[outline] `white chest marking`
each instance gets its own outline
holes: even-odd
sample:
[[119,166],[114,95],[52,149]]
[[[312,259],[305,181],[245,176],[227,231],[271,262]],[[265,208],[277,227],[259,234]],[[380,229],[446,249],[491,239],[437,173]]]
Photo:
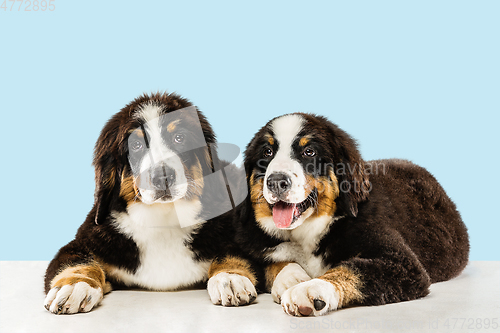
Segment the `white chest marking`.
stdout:
[[203,221],[189,227],[181,228],[179,224],[179,219],[186,218],[196,218],[196,213],[201,207],[200,202],[184,202],[185,207],[184,212],[193,212],[192,216],[179,216],[177,207],[182,199],[175,203],[169,203],[148,205],[137,203],[129,206],[127,213],[116,214],[114,224],[121,232],[131,237],[138,246],[140,253],[140,265],[134,274],[122,269],[114,268],[107,273],[129,286],[136,286],[156,290],[172,290],[206,280],[210,261],[201,262],[194,259],[192,251],[185,244],[190,241],[192,233]]
[[301,225],[295,229],[285,232],[289,233],[288,241],[282,243],[275,247],[273,251],[266,256],[273,261],[293,261],[297,263],[313,278],[323,275],[330,267],[324,264],[322,257],[313,254],[323,236],[329,229],[330,224],[342,217],[333,218],[330,216],[322,216],[318,217],[310,217]]

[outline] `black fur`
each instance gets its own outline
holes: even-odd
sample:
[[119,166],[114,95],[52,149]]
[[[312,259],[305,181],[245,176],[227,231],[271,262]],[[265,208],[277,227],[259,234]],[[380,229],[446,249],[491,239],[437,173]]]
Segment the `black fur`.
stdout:
[[[74,240],[59,250],[55,257],[48,266],[45,277],[45,293],[50,290],[51,283],[56,274],[66,267],[93,262],[98,262],[104,269],[108,265],[124,269],[133,274],[141,264],[141,255],[140,250],[134,240],[119,231],[111,222],[115,219],[116,213],[126,212],[130,201],[121,194],[123,176],[131,177],[132,173],[129,161],[129,150],[127,142],[132,130],[141,127],[140,119],[134,116],[137,112],[137,108],[145,103],[152,102],[162,105],[165,113],[192,106],[189,101],[175,94],[156,94],[141,96],[126,106],[109,120],[103,129],[95,146],[94,161],[96,180],[95,202],[85,221],[78,230]],[[231,211],[221,216],[208,220],[192,233],[190,241],[185,245],[192,251],[193,257],[200,262],[210,260],[228,253],[238,253],[234,244],[234,231],[231,221]],[[238,171],[234,166],[229,166],[227,162],[219,161],[216,150],[215,136],[210,125],[202,113],[198,111],[198,118],[202,128],[204,138],[196,138],[204,140],[211,149],[206,146],[184,153],[182,159],[187,168],[195,161],[188,154],[195,154],[202,166],[204,176],[225,167],[233,184],[238,181],[237,176],[231,179],[232,171]],[[201,215],[214,216],[211,211],[216,207],[221,211],[220,206],[224,199],[219,195],[227,189],[213,190],[217,186],[226,186],[220,174],[217,179],[212,179],[211,187],[205,183],[204,189],[211,188],[211,193],[202,192],[200,199],[203,207]],[[119,287],[123,283],[106,275],[106,280]],[[184,267],[172,267],[173,270],[182,270]]]
[[[467,230],[454,204],[433,176],[423,168],[404,160],[394,160],[363,161],[355,141],[345,132],[323,117],[307,114],[298,114],[306,120],[293,146],[293,157],[305,167],[307,163],[316,163],[314,170],[306,173],[313,177],[327,177],[326,170],[333,169],[339,183],[344,182],[351,184],[351,191],[341,191],[335,200],[336,210],[333,217],[343,217],[333,222],[318,243],[313,255],[319,257],[329,269],[341,266],[348,267],[363,279],[360,289],[363,299],[353,304],[376,305],[411,300],[428,295],[430,283],[447,280],[456,276],[463,270],[468,261],[469,246]],[[237,240],[244,250],[264,267],[272,262],[267,255],[284,240],[266,233],[256,220],[251,198],[247,197],[244,203],[239,207],[236,220],[238,224]],[[252,174],[257,177],[264,177],[266,168],[271,159],[262,153],[270,146],[277,151],[280,143],[275,141],[272,146],[265,137],[274,135],[270,126],[271,121],[259,131],[248,145],[245,154],[245,168],[248,180]],[[316,160],[304,161],[300,155],[299,138],[305,135],[312,137],[308,145],[316,151]],[[354,167],[353,172],[341,173],[340,165]],[[260,284],[259,289],[264,291],[264,285]],[[373,172],[377,165],[380,171]],[[305,223],[301,227],[307,227]]]

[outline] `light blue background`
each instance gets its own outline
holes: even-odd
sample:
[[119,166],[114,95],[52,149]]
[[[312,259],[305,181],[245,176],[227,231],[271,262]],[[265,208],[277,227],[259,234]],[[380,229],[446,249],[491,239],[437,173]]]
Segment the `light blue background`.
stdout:
[[213,125],[220,141],[234,143],[243,148],[255,132],[271,118],[284,113],[302,111],[325,115],[359,140],[364,159],[399,157],[413,160],[433,173],[456,203],[470,231],[472,260],[500,260],[499,241],[499,168],[500,54],[500,1],[254,1],[250,2],[176,1],[55,1],[56,10],[52,12],[17,12],[18,2],[12,12],[0,10],[0,107],[2,114],[1,166],[2,170],[0,260],[50,260],[61,246],[71,240],[93,203],[94,178],[91,163],[93,146],[102,127],[109,117],[141,93],[161,90],[175,91],[192,100],[207,116]]

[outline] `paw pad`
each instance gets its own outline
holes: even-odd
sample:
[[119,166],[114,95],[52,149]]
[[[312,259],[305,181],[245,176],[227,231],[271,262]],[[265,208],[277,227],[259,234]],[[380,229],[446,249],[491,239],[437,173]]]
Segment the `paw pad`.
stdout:
[[299,311],[301,315],[305,316],[309,316],[313,311],[310,307],[303,306],[299,306],[298,308],[298,312]]
[[316,311],[319,311],[323,309],[326,305],[326,304],[323,300],[317,299],[315,299],[314,302],[314,307]]

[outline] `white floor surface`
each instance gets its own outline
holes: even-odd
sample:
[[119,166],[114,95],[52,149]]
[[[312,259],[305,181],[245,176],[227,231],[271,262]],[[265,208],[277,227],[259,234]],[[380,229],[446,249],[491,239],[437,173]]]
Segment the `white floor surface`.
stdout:
[[310,318],[297,318],[286,315],[279,306],[272,301],[270,294],[259,295],[256,302],[249,306],[230,308],[212,305],[205,289],[174,292],[114,291],[105,296],[100,306],[89,313],[72,315],[53,315],[43,308],[43,275],[48,262],[26,262],[0,262],[0,332],[254,332],[444,332],[500,332],[500,262],[471,262],[460,276],[450,281],[432,285],[430,295],[420,300],[374,307],[359,307],[339,310],[322,317]]

